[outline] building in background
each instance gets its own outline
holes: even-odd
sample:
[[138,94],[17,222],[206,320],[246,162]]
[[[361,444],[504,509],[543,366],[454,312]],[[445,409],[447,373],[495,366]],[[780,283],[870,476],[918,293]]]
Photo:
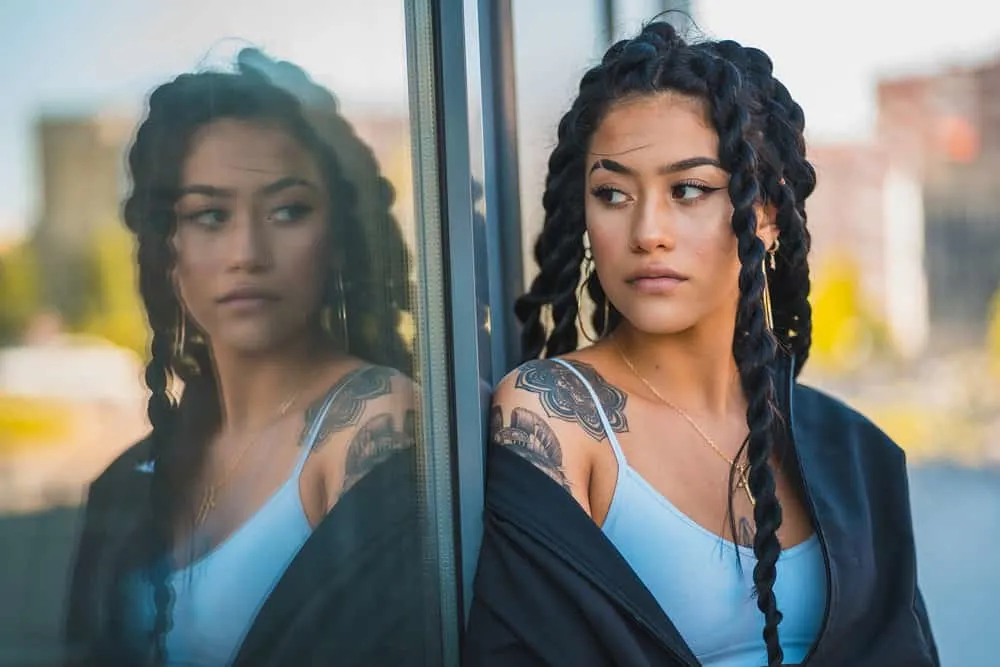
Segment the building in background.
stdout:
[[86,258],[93,240],[104,227],[120,224],[119,207],[123,190],[124,154],[132,128],[130,118],[92,116],[41,116],[36,124],[41,180],[40,216],[33,235],[42,281],[42,294],[45,305],[58,311],[68,320],[73,321],[82,316],[86,307],[83,296],[88,280]]
[[996,197],[1000,180],[1000,57],[973,66],[945,68],[938,72],[883,80],[878,85],[878,137],[894,161],[921,182],[925,215],[924,263],[927,275],[930,324],[936,346],[944,348],[981,344],[986,331],[988,304],[1000,286],[1000,204]]
[[809,155],[817,169],[818,185],[807,206],[813,238],[812,264],[818,283],[832,264],[847,258],[854,264],[863,296],[874,317],[883,323],[895,351],[908,359],[924,353],[980,346],[984,340],[989,302],[1000,287],[1000,206],[995,195],[1000,186],[1000,58],[973,67],[949,68],[933,73],[883,79],[877,83],[877,123],[874,141],[866,144],[831,144],[810,146]]
[[883,327],[893,349],[904,357],[912,357],[922,352],[927,343],[928,329],[927,289],[923,267],[924,219],[920,184],[913,174],[897,165],[888,151],[874,144],[841,144],[809,147],[808,156],[817,170],[817,188],[806,204],[813,243],[810,261],[814,275],[814,285],[819,286],[834,273],[844,270],[845,263],[857,279],[863,303],[859,304],[877,326]]

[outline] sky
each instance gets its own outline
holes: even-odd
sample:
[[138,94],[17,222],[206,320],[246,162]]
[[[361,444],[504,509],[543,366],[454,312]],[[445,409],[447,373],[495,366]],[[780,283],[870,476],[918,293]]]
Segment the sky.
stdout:
[[[331,87],[348,106],[390,105],[405,110],[407,97],[403,0],[170,0],[0,0],[0,205],[0,239],[22,232],[37,217],[37,166],[34,162],[33,120],[39,111],[84,112],[115,108],[137,113],[146,94],[158,83],[191,68],[223,63],[242,45],[250,43],[302,65],[316,80]],[[874,118],[873,91],[878,75],[940,68],[944,63],[972,61],[1000,52],[1000,15],[978,0],[951,0],[934,11],[916,11],[913,6],[931,4],[893,0],[696,0],[695,18],[709,36],[727,37],[765,49],[775,62],[775,71],[805,108],[811,141],[859,140],[869,135]],[[583,44],[551,39],[549,25],[570,25],[597,15],[587,0],[514,0],[515,12],[522,16],[514,37],[520,64],[543,62],[551,51],[564,48],[568,55],[552,62],[579,62],[579,73],[596,57],[592,31],[580,33]],[[523,76],[518,96],[559,107],[572,90],[548,85],[545,76]],[[622,29],[636,27],[640,17],[623,20]]]
[[972,63],[1000,55],[1000,12],[980,0],[951,0],[933,3],[923,0],[699,0],[698,21],[712,34],[762,48],[773,59],[776,74],[803,106],[812,140],[860,139],[870,136],[875,114],[874,94],[876,81],[881,76],[936,71],[948,64]]
[[347,105],[390,105],[405,110],[407,101],[403,3],[389,0],[169,0],[0,0],[0,145],[0,240],[21,231],[37,217],[37,166],[34,161],[34,119],[39,112],[141,111],[144,98],[156,85],[193,68],[227,65],[241,46],[252,45],[301,65],[317,80],[334,90]]

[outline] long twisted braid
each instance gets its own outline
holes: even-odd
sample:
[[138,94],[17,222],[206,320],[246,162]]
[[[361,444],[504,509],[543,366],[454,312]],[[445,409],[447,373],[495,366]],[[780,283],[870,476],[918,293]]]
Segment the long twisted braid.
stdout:
[[[150,392],[147,411],[152,430],[147,440],[153,466],[148,519],[133,544],[134,552],[122,557],[122,569],[142,568],[152,586],[156,612],[150,636],[148,662],[159,666],[166,661],[165,636],[170,631],[172,592],[168,579],[170,558],[178,522],[193,514],[193,474],[203,463],[207,442],[222,420],[218,386],[204,333],[184,314],[171,277],[175,259],[171,241],[176,228],[174,206],[180,185],[181,170],[192,139],[200,128],[222,118],[276,123],[285,129],[315,156],[334,205],[329,223],[332,248],[343,250],[340,269],[347,277],[343,291],[324,289],[323,303],[337,312],[343,298],[348,340],[335,341],[347,351],[370,362],[412,372],[410,350],[397,329],[401,310],[408,307],[409,285],[403,279],[386,288],[385,267],[373,261],[372,244],[406,273],[407,254],[400,229],[389,212],[394,196],[371,153],[337,111],[332,95],[320,96],[314,83],[298,81],[294,93],[274,83],[264,70],[269,61],[255,51],[252,58],[241,57],[237,71],[184,74],[156,89],[149,98],[148,114],[138,130],[127,160],[133,187],[124,205],[124,221],[136,237],[140,290],[152,334],[150,359],[144,377]],[[354,169],[353,180],[378,186],[364,217],[358,210],[358,195],[345,169]],[[328,123],[321,135],[304,112],[300,95],[312,92],[313,113]],[[331,144],[331,136],[353,153],[351,162],[345,165]],[[185,389],[178,404],[168,393],[175,379],[182,380]],[[179,328],[186,330],[184,350],[174,349]],[[300,72],[294,66],[282,62],[283,73]],[[329,104],[320,115],[316,98]],[[120,606],[123,597],[118,593],[111,604]],[[124,618],[121,608],[112,617]],[[367,163],[354,158],[369,155]]]
[[[616,101],[670,90],[707,101],[719,142],[719,160],[730,175],[728,193],[733,206],[732,224],[741,264],[733,353],[747,400],[749,482],[757,502],[754,511],[756,526],[753,547],[757,562],[753,574],[758,606],[765,618],[764,638],[770,667],[780,665],[783,655],[777,631],[782,618],[773,590],[781,547],[777,534],[783,517],[769,460],[781,435],[782,419],[776,408],[775,374],[780,349],[796,356],[801,366],[808,354],[811,332],[807,255],[810,240],[805,225],[804,201],[815,186],[815,173],[805,158],[802,111],[782,84],[773,78],[771,63],[765,54],[730,41],[686,44],[668,23],[651,23],[635,38],[613,44],[602,60],[583,77],[576,100],[559,125],[558,143],[551,156],[543,204],[546,217],[534,251],[540,269],[527,294],[517,301],[516,312],[523,325],[523,360],[571,352],[578,344],[574,319],[581,308],[576,295],[583,260],[585,156],[593,133]],[[773,332],[767,329],[761,299],[765,286],[762,268],[767,251],[758,237],[755,204],[773,203],[782,244],[775,271],[768,269],[776,322]],[[593,329],[606,333],[617,325],[621,317],[609,303],[596,273],[587,277],[587,293],[594,302]],[[553,326],[548,330],[542,314],[550,307]]]

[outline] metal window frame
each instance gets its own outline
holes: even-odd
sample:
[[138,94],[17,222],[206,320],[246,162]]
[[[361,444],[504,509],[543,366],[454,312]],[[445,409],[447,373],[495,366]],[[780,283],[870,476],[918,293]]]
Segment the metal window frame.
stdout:
[[[494,384],[512,362],[512,319],[509,315],[514,296],[520,292],[521,261],[518,194],[510,13],[508,0],[406,0],[407,38],[415,197],[418,225],[416,269],[418,284],[417,304],[421,322],[445,323],[446,341],[421,332],[418,352],[423,390],[423,450],[419,468],[424,481],[426,530],[437,538],[425,558],[433,559],[440,617],[428,621],[428,632],[440,632],[443,665],[457,665],[460,638],[468,613],[481,536],[485,480],[484,465],[490,396]],[[483,188],[478,198],[473,183]]]
[[513,313],[514,302],[524,291],[524,264],[522,238],[514,39],[512,0],[479,0],[481,16],[486,18],[480,22],[480,51],[485,54],[482,71],[483,86],[484,130],[488,205],[487,228],[490,234],[489,261],[491,288],[491,323],[497,339],[494,343],[493,371],[495,383],[520,361],[520,328]]
[[[523,289],[512,18],[510,0],[438,0],[442,144],[449,241],[451,305],[455,411],[454,428],[456,486],[462,584],[462,626],[467,618],[481,539],[488,415],[493,385],[519,360],[519,328],[513,315],[513,302]],[[476,198],[475,183],[482,188],[481,198]]]
[[[465,412],[454,391],[456,356],[450,346],[455,337],[450,290],[449,251],[450,243],[448,206],[441,133],[446,129],[440,101],[445,84],[440,77],[438,8],[433,0],[409,0],[405,2],[407,59],[416,236],[415,270],[416,286],[414,304],[417,317],[416,361],[421,389],[421,443],[418,453],[418,473],[422,486],[420,515],[423,525],[425,552],[417,555],[429,566],[423,588],[427,596],[425,630],[429,641],[436,636],[440,642],[428,642],[427,664],[458,665],[460,597],[455,534],[454,452],[458,435],[453,416]],[[441,655],[432,655],[436,646]]]

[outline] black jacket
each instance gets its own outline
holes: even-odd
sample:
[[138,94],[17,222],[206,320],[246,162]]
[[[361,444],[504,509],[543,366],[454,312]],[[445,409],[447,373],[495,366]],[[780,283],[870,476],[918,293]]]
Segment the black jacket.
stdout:
[[[467,667],[646,667],[695,666],[699,663],[665,613],[605,535],[566,492],[523,458],[504,448],[490,448],[484,535],[462,661]],[[782,382],[781,406],[790,426],[796,471],[803,481],[807,505],[820,542],[827,570],[828,600],[820,638],[804,664],[814,667],[938,667],[939,659],[918,585],[904,453],[870,422],[840,402],[788,379]]]
[[[347,491],[308,539],[258,613],[237,655],[235,667],[273,667],[327,665],[366,667],[374,665],[440,667],[440,652],[437,613],[438,588],[423,553],[413,449],[383,463]],[[120,561],[128,541],[134,539],[136,524],[146,518],[150,474],[136,468],[147,456],[142,442],[122,455],[92,484],[71,587],[67,623],[68,665],[87,667],[129,666],[141,663],[126,647],[118,630]]]

